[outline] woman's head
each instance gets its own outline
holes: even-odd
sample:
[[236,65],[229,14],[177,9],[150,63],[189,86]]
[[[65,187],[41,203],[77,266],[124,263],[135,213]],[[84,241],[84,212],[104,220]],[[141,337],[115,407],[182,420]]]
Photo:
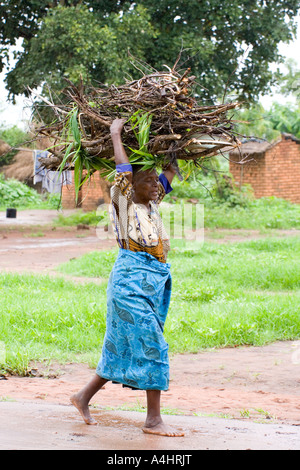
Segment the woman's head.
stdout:
[[133,165],[133,182],[134,196],[135,202],[145,204],[149,203],[149,201],[157,199],[158,195],[159,179],[156,170],[147,170],[143,171],[141,165]]

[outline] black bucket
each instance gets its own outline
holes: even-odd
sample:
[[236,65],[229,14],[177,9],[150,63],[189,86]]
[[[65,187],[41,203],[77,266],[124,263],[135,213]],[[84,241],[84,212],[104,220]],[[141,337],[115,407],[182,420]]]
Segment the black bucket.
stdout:
[[7,209],[6,212],[6,218],[16,218],[17,214],[17,210],[15,209],[9,208],[11,209]]

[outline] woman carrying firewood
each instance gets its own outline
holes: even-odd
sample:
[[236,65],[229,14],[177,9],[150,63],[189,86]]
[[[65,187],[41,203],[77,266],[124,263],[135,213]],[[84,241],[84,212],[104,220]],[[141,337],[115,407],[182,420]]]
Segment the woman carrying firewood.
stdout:
[[147,433],[169,436],[181,436],[185,434],[164,424],[160,412],[160,403],[161,391],[168,390],[169,380],[168,346],[163,337],[163,331],[171,297],[171,282],[170,265],[166,262],[169,248],[169,241],[157,208],[165,194],[171,191],[171,184],[176,171],[170,165],[159,177],[156,170],[143,171],[137,166],[133,169],[130,164],[122,142],[121,135],[125,120],[115,119],[110,128],[114,151],[117,172],[112,192],[111,218],[119,247],[119,254],[110,277],[107,292],[107,326],[100,360],[94,377],[81,391],[71,397],[71,401],[77,408],[87,424],[97,424],[90,414],[88,405],[92,397],[109,381],[116,382],[135,389],[146,390],[147,400],[147,416],[143,431]]

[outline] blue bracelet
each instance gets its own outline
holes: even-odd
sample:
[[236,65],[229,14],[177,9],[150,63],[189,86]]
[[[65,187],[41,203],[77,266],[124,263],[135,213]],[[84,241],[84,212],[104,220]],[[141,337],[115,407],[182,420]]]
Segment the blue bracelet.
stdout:
[[125,163],[121,163],[123,164],[117,164],[116,166],[116,170],[118,173],[127,172],[132,172],[132,165],[128,163],[129,164]]

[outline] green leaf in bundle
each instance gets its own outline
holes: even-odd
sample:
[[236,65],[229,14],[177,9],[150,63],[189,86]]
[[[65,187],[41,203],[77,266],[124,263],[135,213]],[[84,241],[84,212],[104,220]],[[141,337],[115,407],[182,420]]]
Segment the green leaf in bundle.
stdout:
[[[127,147],[134,153],[129,158],[131,162],[134,161],[131,157],[136,155],[146,157],[152,160],[154,160],[155,156],[142,150],[131,149],[133,148],[129,147]],[[138,159],[135,159],[136,163],[139,163]]]
[[108,161],[102,158],[96,158],[98,159],[93,158],[90,162],[91,167],[96,170],[100,172],[101,176],[109,181],[113,181],[116,172],[115,163],[111,161]]
[[109,162],[104,159],[104,158],[99,158],[96,160],[97,159],[92,159],[90,165],[91,163],[91,167],[99,171],[103,170],[104,169],[111,170],[115,168],[115,166],[114,162]]
[[139,121],[139,125],[138,140],[140,149],[142,149],[147,148],[148,142],[149,144],[150,129],[152,120],[152,116],[147,113],[145,113],[140,117]]
[[[65,168],[67,162],[72,155],[72,159],[70,163],[74,165],[74,177],[75,195],[76,203],[78,202],[79,192],[80,188],[89,177],[90,175],[90,169],[88,160],[85,152],[81,145],[81,135],[80,130],[78,124],[78,108],[75,106],[69,114],[69,118],[67,122],[68,140],[71,140],[71,142],[68,146],[62,162],[59,168],[59,177]],[[83,170],[84,166],[87,170],[87,174],[86,178],[82,181]]]
[[62,161],[59,167],[59,177],[61,176],[62,172],[63,171],[67,161],[72,154],[73,152],[72,151],[73,147],[73,143],[70,143],[68,147],[67,148],[66,152]]
[[82,180],[83,166],[81,156],[79,152],[75,161],[74,170],[74,180],[75,192],[75,196],[76,204],[78,201],[79,191],[82,184]]
[[[128,146],[128,149],[132,152],[129,158],[130,163],[133,164],[143,165],[142,171],[149,170],[153,169],[162,164],[164,160],[164,156],[159,156],[151,154],[147,151],[147,149],[150,137],[150,131],[153,115],[148,113],[144,113],[140,110],[139,110],[133,114],[130,120],[132,126],[132,130],[137,140],[139,145],[139,149],[134,149]],[[136,132],[137,126],[138,128],[138,132]]]
[[140,113],[140,111],[136,111],[131,117],[129,120],[129,121],[131,124],[131,128],[138,142],[138,134],[135,129],[138,125],[138,116]]
[[[145,150],[149,142],[150,133],[150,129],[152,121],[153,116],[148,113],[144,113],[140,110],[138,110],[130,117],[131,127],[138,142],[140,150]],[[138,126],[138,132],[135,131]]]
[[74,108],[74,110],[72,110],[69,122],[69,125],[70,131],[73,137],[77,147],[81,147],[81,136],[77,118],[78,114],[78,108]]
[[128,147],[133,153],[130,155],[129,160],[131,164],[135,165],[141,165],[142,167],[142,171],[151,170],[164,165],[165,161],[165,156],[163,155],[154,155],[147,152],[145,152],[141,150],[135,150]]

